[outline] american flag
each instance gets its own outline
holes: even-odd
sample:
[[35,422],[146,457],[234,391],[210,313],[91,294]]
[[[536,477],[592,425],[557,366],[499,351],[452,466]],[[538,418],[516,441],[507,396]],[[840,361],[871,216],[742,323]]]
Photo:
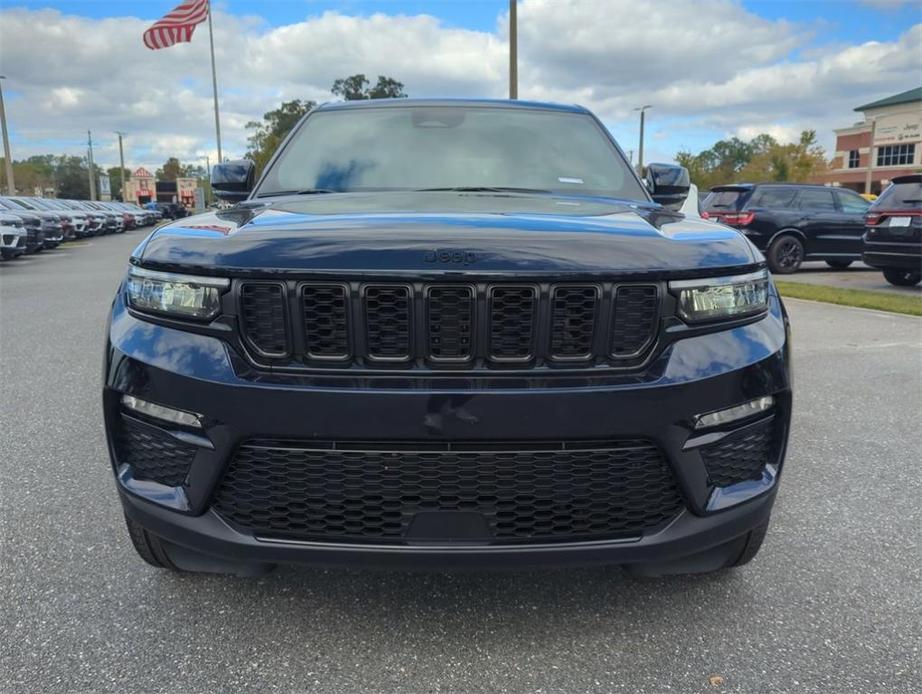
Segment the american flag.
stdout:
[[195,27],[207,19],[209,10],[208,0],[189,0],[180,4],[146,30],[143,35],[144,44],[150,49],[156,50],[168,47],[180,42],[187,42],[191,41]]

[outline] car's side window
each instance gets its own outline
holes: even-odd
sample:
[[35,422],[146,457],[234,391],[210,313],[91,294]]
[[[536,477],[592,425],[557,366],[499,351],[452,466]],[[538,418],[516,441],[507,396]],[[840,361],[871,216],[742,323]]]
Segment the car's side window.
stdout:
[[790,206],[796,194],[796,189],[789,187],[773,187],[759,188],[754,195],[750,203],[750,207],[784,208]]
[[799,209],[804,210],[827,211],[835,211],[836,209],[832,191],[823,190],[807,189],[800,192],[798,203]]
[[836,192],[837,196],[843,212],[848,213],[863,214],[868,210],[870,203],[859,196],[840,192]]

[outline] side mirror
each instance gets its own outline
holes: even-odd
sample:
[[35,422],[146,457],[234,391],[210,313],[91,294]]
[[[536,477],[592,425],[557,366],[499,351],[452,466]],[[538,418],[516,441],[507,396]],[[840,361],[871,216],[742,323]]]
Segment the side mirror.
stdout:
[[668,207],[681,206],[688,196],[690,188],[690,178],[688,170],[681,166],[657,163],[652,163],[647,166],[646,180],[647,185],[655,202]]
[[245,199],[253,188],[255,183],[255,164],[250,160],[244,159],[213,165],[211,173],[211,186],[215,196],[228,201],[240,201]]

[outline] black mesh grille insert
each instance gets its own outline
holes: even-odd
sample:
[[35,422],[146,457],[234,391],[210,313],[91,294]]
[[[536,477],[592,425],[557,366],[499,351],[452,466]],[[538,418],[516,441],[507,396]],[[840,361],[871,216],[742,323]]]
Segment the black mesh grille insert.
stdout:
[[552,319],[551,353],[555,358],[587,359],[592,352],[596,308],[598,301],[598,289],[591,286],[555,287],[552,302]]
[[472,353],[474,306],[473,288],[469,287],[436,287],[429,287],[428,318],[428,331],[429,355],[436,359],[468,359]]
[[275,279],[240,281],[238,319],[241,340],[255,361],[288,368],[357,369],[451,369],[497,370],[552,367],[556,370],[593,368],[607,364],[621,368],[638,367],[649,357],[660,325],[660,284],[623,284],[609,280],[590,283],[519,283],[463,282],[445,274],[441,283],[426,280],[364,283],[353,279],[304,281]]
[[534,353],[536,310],[536,289],[532,287],[493,287],[490,296],[490,357],[498,361],[528,360]]
[[302,307],[305,331],[306,353],[309,358],[328,358],[343,359],[349,355],[347,304],[347,288],[342,285],[307,285],[302,288]]
[[617,288],[613,310],[613,322],[611,334],[611,354],[618,357],[628,357],[640,353],[654,337],[658,312],[658,295],[656,286],[623,286]]
[[409,288],[404,286],[384,286],[375,285],[366,287],[364,296],[365,304],[366,336],[369,356],[380,359],[407,359],[410,354],[410,303]]
[[154,481],[169,486],[178,486],[182,485],[188,473],[197,449],[192,446],[184,444],[173,437],[155,428],[123,416],[116,440],[117,457],[118,463],[130,465],[135,479]]
[[262,355],[272,357],[281,357],[289,352],[284,288],[281,284],[258,283],[244,283],[240,292],[242,329],[245,340]]
[[757,480],[761,478],[764,466],[771,461],[774,425],[773,419],[750,426],[739,432],[724,438],[714,445],[703,448],[701,454],[707,468],[709,484],[721,487],[748,480]]
[[432,442],[393,445],[252,441],[238,448],[217,491],[213,505],[224,518],[260,536],[310,540],[401,543],[418,512],[462,511],[481,516],[486,536],[480,539],[497,543],[541,542],[636,536],[674,517],[684,505],[665,458],[655,445],[642,439],[600,442],[543,443],[538,450],[529,450],[529,444],[446,444],[434,448]]

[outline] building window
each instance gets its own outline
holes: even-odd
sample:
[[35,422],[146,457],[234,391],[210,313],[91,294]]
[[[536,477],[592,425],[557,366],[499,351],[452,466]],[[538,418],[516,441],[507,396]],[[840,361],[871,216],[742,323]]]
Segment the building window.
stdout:
[[911,144],[906,144],[883,146],[877,148],[877,155],[876,166],[880,167],[885,166],[911,165],[914,161],[915,153],[915,143]]
[[859,150],[850,150],[848,153],[848,168],[858,168],[860,164]]

